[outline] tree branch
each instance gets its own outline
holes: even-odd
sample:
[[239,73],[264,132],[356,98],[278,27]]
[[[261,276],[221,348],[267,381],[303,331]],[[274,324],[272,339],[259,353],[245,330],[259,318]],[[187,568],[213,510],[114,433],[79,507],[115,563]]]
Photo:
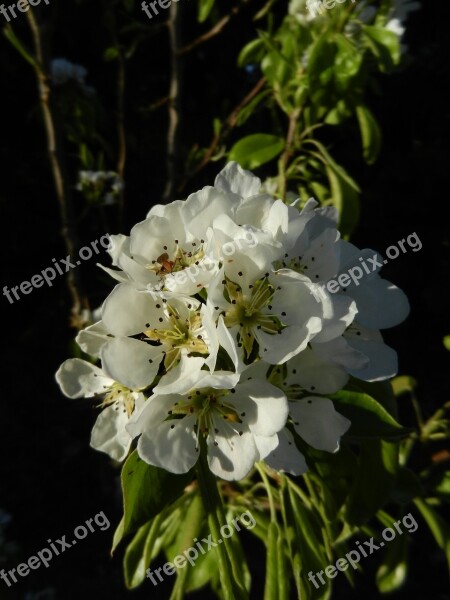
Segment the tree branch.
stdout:
[[[58,137],[55,122],[50,103],[51,92],[47,76],[44,69],[44,56],[41,31],[31,6],[26,16],[32,33],[35,55],[34,67],[38,85],[39,97],[47,140],[47,149],[54,182],[62,226],[61,233],[66,249],[71,258],[75,256],[79,245],[73,214],[73,209],[69,193],[64,179],[62,161],[58,145]],[[86,297],[83,292],[79,274],[76,270],[69,270],[66,279],[72,302],[71,319],[71,325],[80,329],[84,324],[85,318],[82,311],[89,310],[89,305]]]
[[[262,89],[266,83],[266,78],[262,77],[238,105],[232,111],[225,121],[225,134],[227,134],[236,126],[238,117],[240,112]],[[178,192],[182,192],[189,181],[209,163],[223,136],[220,131],[218,134],[215,134],[207,151],[201,162],[196,166],[194,170],[190,172],[178,189]]]
[[190,52],[195,48],[221,33],[233,16],[237,15],[241,11],[242,7],[251,0],[242,0],[242,4],[238,6],[232,8],[229,14],[224,17],[210,30],[204,34],[201,35],[183,48],[178,51],[179,55],[183,55]]
[[179,157],[180,106],[181,94],[181,62],[178,51],[180,43],[181,29],[181,6],[177,3],[171,2],[169,19],[167,25],[169,32],[171,55],[171,75],[169,95],[169,124],[167,136],[167,182],[163,197],[163,202],[170,202],[173,198],[178,177]]

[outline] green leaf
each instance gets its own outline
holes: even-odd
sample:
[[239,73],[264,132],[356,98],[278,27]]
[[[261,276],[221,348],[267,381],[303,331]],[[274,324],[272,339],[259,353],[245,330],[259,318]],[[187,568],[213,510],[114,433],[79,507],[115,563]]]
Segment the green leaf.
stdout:
[[363,59],[362,53],[342,34],[337,34],[335,38],[337,43],[338,51],[334,61],[335,67],[335,80],[337,89],[341,93],[347,94],[349,87],[354,85],[354,81],[360,70]]
[[405,581],[407,576],[408,566],[407,560],[408,556],[408,539],[406,535],[399,535],[387,545],[383,561],[378,570],[376,576],[376,583],[379,590],[382,594],[391,593],[399,589]]
[[379,62],[380,71],[391,71],[394,67],[400,63],[401,55],[400,44],[398,36],[394,33],[384,28],[374,26],[364,25],[363,24],[362,29],[366,36],[366,40],[370,49]]
[[124,501],[124,519],[122,537],[135,531],[154,517],[175,500],[182,495],[184,489],[192,479],[191,473],[180,475],[174,475],[162,469],[149,465],[140,459],[136,450],[128,458],[123,467],[121,475],[122,488]]
[[146,575],[146,570],[150,565],[153,546],[159,533],[161,523],[161,519],[157,517],[140,528],[133,539],[127,547],[124,558],[124,571],[126,587],[129,589],[133,589],[140,585],[144,580]]
[[378,124],[370,110],[366,107],[360,104],[356,109],[361,134],[363,149],[363,155],[367,164],[373,164],[376,160],[379,154],[381,147],[381,132]]
[[259,94],[254,98],[240,110],[238,115],[236,119],[236,125],[240,126],[246,122],[252,115],[260,103],[270,94],[270,90],[265,90]]
[[110,47],[106,49],[105,50],[103,56],[104,60],[108,62],[116,59],[120,56],[119,49],[116,47]]
[[354,231],[359,221],[360,211],[359,195],[348,183],[342,176],[342,173],[331,166],[327,164],[326,169],[327,176],[330,184],[332,200],[339,213],[339,222],[338,226],[343,236],[348,238]]
[[445,498],[446,500],[450,501],[450,471],[446,471],[437,475],[438,480],[435,484],[434,489],[435,493],[441,497]]
[[390,493],[395,483],[398,466],[398,444],[381,440],[367,440],[362,443],[358,469],[352,489],[343,511],[347,520],[351,524],[360,525],[365,523],[382,508],[389,498]]
[[318,589],[308,578],[308,574],[311,570],[314,573],[323,570],[329,562],[324,550],[322,541],[315,525],[313,522],[314,516],[311,511],[304,506],[290,485],[289,485],[289,493],[290,505],[294,516],[293,521],[297,532],[296,539],[298,550],[298,558],[295,560],[301,564],[300,580],[301,592],[300,597],[310,600],[329,600],[331,593],[331,584],[329,579],[325,577],[325,585],[319,585]]
[[246,65],[251,64],[259,63],[262,59],[266,51],[266,47],[262,39],[255,39],[250,42],[243,47],[239,54],[237,61],[238,66],[242,67]]
[[334,65],[338,49],[335,43],[329,40],[328,36],[322,35],[318,39],[313,46],[309,56],[307,68],[311,88],[315,89],[325,85],[333,79],[335,70]]
[[[205,514],[200,494],[196,493],[183,516],[183,526],[176,537],[165,551],[170,562],[173,562],[174,558],[193,546],[193,540],[196,538],[201,539],[203,533],[206,537],[208,533]],[[193,569],[188,563],[184,569],[188,571],[186,575],[185,586],[186,591],[193,591],[202,587],[218,574],[217,569],[217,562],[214,558],[214,555],[210,553],[202,554],[200,552]]]
[[254,169],[270,161],[280,154],[284,148],[285,144],[283,139],[274,135],[260,133],[247,136],[237,142],[230,151],[229,156],[229,161],[235,161],[240,164],[243,168],[250,169]]
[[399,376],[394,378],[391,382],[393,390],[395,396],[399,396],[406,393],[412,393],[417,386],[417,381],[413,377],[407,376]]
[[278,596],[279,600],[289,600],[289,593],[290,589],[289,582],[289,578],[287,570],[287,560],[285,548],[285,540],[283,536],[280,527],[278,531],[277,550],[277,559],[278,571],[277,575],[278,589]]
[[351,421],[351,426],[346,435],[347,439],[376,438],[397,439],[405,436],[411,431],[403,427],[394,419],[382,405],[373,398],[367,394],[344,390],[329,397],[333,399],[337,410]]
[[21,41],[16,35],[10,25],[6,25],[3,31],[6,38],[25,60],[34,67],[36,68],[37,64],[33,56],[30,54]]
[[208,17],[214,5],[215,1],[216,0],[199,0],[198,11],[198,21],[200,22],[204,22]]
[[423,487],[419,478],[412,470],[403,467],[399,469],[394,487],[391,492],[391,499],[398,504],[408,504],[415,498],[423,494]]
[[276,522],[272,521],[269,526],[268,530],[266,564],[266,569],[264,595],[264,600],[278,600],[278,538],[280,534],[278,525]]
[[449,570],[450,573],[450,527],[446,521],[423,499],[415,499],[414,503],[421,513],[429,528],[437,544],[445,553]]
[[351,377],[349,384],[347,384],[346,389],[353,391],[365,393],[372,397],[378,402],[397,420],[398,412],[397,401],[394,395],[392,386],[390,381],[372,382],[367,382]]

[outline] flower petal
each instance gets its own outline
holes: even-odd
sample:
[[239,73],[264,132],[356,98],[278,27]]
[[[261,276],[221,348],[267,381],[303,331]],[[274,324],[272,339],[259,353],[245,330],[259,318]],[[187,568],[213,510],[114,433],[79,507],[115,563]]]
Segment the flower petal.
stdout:
[[164,355],[160,347],[151,345],[141,341],[130,338],[116,338],[104,345],[101,351],[101,358],[104,371],[116,381],[131,389],[136,389],[143,388],[151,384],[157,375],[160,363]]
[[90,445],[95,449],[106,453],[114,460],[121,461],[126,458],[132,442],[131,438],[125,427],[128,421],[128,417],[125,409],[109,406],[104,409],[99,415],[93,428],[91,435]]
[[340,437],[347,431],[351,424],[349,420],[336,411],[331,400],[324,398],[311,396],[294,402],[289,402],[290,414],[294,422],[294,427],[296,431],[309,445],[318,450],[323,450],[334,453],[339,449]]
[[283,471],[295,476],[301,475],[308,471],[308,467],[304,457],[297,448],[295,444],[294,439],[290,431],[285,427],[278,435],[279,442],[277,447],[265,458],[266,463],[272,468],[278,471]]
[[364,355],[368,358],[368,365],[359,369],[348,369],[349,373],[354,376],[365,381],[380,381],[394,377],[397,373],[398,369],[398,359],[396,351],[381,341],[361,340],[353,338],[347,338],[350,346]]
[[222,422],[221,429],[221,434],[214,437],[208,436],[207,440],[208,448],[208,462],[210,469],[216,476],[229,481],[243,479],[250,471],[254,465],[259,459],[259,452],[256,446],[253,435],[247,431],[242,433],[242,435],[236,434],[235,430],[228,424]]
[[151,295],[143,292],[138,292],[132,285],[124,284],[119,284],[113,290],[107,298],[104,303],[102,311],[102,318],[104,325],[109,332],[118,336],[122,336],[135,335],[142,332],[147,329],[161,327],[159,319],[166,319],[162,305],[162,300],[158,303],[158,296],[155,292]]
[[222,171],[217,175],[214,185],[217,189],[239,195],[243,198],[247,198],[255,195],[259,193],[261,186],[261,182],[259,178],[255,176],[249,171],[245,170],[237,163],[233,161],[228,163]]
[[285,394],[280,389],[265,381],[251,380],[237,385],[235,393],[227,398],[228,403],[235,407],[243,423],[247,426],[253,434],[260,436],[271,436],[281,430],[285,425],[288,414],[288,406]]
[[98,356],[103,345],[111,339],[102,321],[98,321],[92,325],[87,327],[79,332],[75,340],[81,349],[86,353],[92,356]]
[[149,464],[162,468],[172,473],[179,474],[188,472],[195,464],[198,460],[199,454],[197,450],[197,442],[194,430],[194,425],[196,420],[195,416],[188,416],[181,419],[175,419],[163,422],[151,431],[151,435],[145,431],[139,439],[137,446],[137,450],[140,458]]
[[101,394],[114,383],[114,380],[107,376],[101,369],[86,361],[76,358],[66,360],[60,367],[55,376],[63,394],[70,398],[91,397],[98,394]]

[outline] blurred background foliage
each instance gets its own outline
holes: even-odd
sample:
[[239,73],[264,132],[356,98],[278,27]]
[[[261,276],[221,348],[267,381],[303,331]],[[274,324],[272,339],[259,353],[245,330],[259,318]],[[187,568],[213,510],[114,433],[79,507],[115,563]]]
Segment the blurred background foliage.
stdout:
[[[449,69],[447,34],[450,11],[447,2],[427,2],[409,16],[402,41],[387,25],[392,18],[390,1],[344,3],[311,20],[303,0],[232,0],[183,0],[149,20],[134,0],[52,0],[50,4],[4,24],[0,56],[2,78],[1,207],[6,236],[2,282],[12,287],[105,233],[125,233],[156,203],[182,197],[209,183],[228,158],[259,174],[267,190],[286,199],[315,197],[323,204],[334,204],[341,210],[341,231],[357,245],[381,251],[415,231],[424,248],[391,261],[382,273],[405,290],[413,308],[408,321],[386,334],[386,341],[400,353],[400,371],[391,393],[385,388],[369,390],[411,434],[398,441],[387,415],[384,441],[361,439],[356,453],[349,439],[340,454],[331,457],[305,450],[315,468],[300,489],[306,503],[290,493],[284,478],[269,481],[280,513],[279,530],[286,526],[289,511],[301,511],[307,532],[296,532],[299,554],[310,542],[313,572],[342,555],[344,546],[374,535],[411,510],[420,526],[407,545],[402,538],[364,562],[365,574],[356,574],[354,590],[343,577],[334,580],[333,598],[376,598],[389,591],[392,598],[447,598],[450,554],[448,516],[450,457],[448,446],[448,335],[450,328],[445,284],[449,271],[449,235],[446,215],[449,103],[444,91]],[[74,273],[68,287],[62,278],[11,305],[3,298],[5,330],[4,393],[0,507],[0,566],[12,567],[102,509],[114,524],[120,520],[122,505],[118,467],[88,447],[94,413],[91,403],[62,400],[52,378],[72,341],[76,328],[86,324],[112,284],[90,260]],[[84,592],[99,598],[126,598],[122,569],[123,549],[109,559],[111,531],[95,534],[46,570],[41,569],[10,589],[1,588],[1,598],[79,598]],[[270,527],[266,506],[258,507],[257,541],[249,532],[238,535],[253,578],[252,598],[263,597],[266,546]],[[129,596],[169,598],[172,580],[154,588],[148,581]],[[214,564],[205,564],[196,574],[197,587],[210,579],[217,588]],[[175,526],[165,523],[165,554],[176,554]],[[194,519],[195,493],[178,509],[177,520]],[[223,488],[232,512],[245,507],[246,486],[239,497]],[[48,141],[52,131],[57,152],[49,162]],[[340,518],[348,524],[334,548]],[[201,588],[193,597],[213,597],[209,588]],[[312,495],[317,503],[309,515],[307,501]],[[133,564],[128,560],[128,584],[133,576]],[[288,558],[295,558],[297,550],[289,545]],[[312,598],[327,597],[328,587]],[[98,261],[108,264],[106,253]]]

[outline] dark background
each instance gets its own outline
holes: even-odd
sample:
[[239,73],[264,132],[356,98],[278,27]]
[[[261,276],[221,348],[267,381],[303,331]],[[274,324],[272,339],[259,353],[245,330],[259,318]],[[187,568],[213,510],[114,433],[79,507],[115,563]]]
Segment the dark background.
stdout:
[[[125,598],[120,551],[112,561],[109,556],[112,534],[121,516],[119,469],[105,456],[89,448],[89,436],[96,414],[89,400],[70,401],[61,395],[53,377],[60,363],[70,355],[74,332],[68,325],[70,302],[63,277],[58,277],[51,288],[44,286],[11,305],[1,297],[2,383],[0,421],[0,507],[13,517],[4,534],[16,546],[0,568],[11,569],[47,545],[46,540],[59,538],[103,510],[112,524],[108,531],[94,533],[51,563],[50,569],[39,568],[8,590],[0,580],[0,598],[34,599]],[[366,167],[360,157],[358,132],[353,124],[334,136],[334,152],[362,187],[362,217],[352,242],[381,251],[415,231],[424,245],[420,252],[402,255],[383,270],[384,276],[403,288],[412,302],[409,320],[385,335],[387,340],[399,353],[401,374],[411,375],[419,381],[418,394],[425,416],[450,399],[449,354],[443,347],[442,337],[450,333],[448,289],[450,239],[448,201],[449,166],[448,145],[449,99],[443,94],[449,78],[448,31],[450,4],[427,0],[421,10],[409,16],[407,40],[412,57],[408,66],[394,75],[379,77],[380,93],[374,92],[369,102],[383,129],[384,145],[376,166]],[[1,99],[0,196],[3,250],[2,285],[15,286],[66,255],[60,235],[60,222],[47,156],[33,72],[4,38],[0,37]],[[168,109],[144,110],[166,94],[169,81],[168,35],[164,29],[140,46],[129,66],[126,107],[129,151],[124,234],[160,199],[165,183],[165,145]],[[256,77],[235,68],[237,52],[255,33],[246,10],[219,37],[202,46],[186,59],[182,138],[182,155],[195,143],[209,144],[212,117],[227,115],[252,86]],[[54,57],[62,56],[89,69],[88,83],[96,88],[110,117],[114,112],[115,64],[102,61],[102,52],[108,41],[102,21],[102,2],[50,2],[57,25],[51,44]],[[449,599],[445,564],[423,523],[413,537],[411,572],[407,585],[394,598]],[[91,260],[80,267],[93,307],[101,303],[111,285]],[[105,233],[104,222],[117,233],[115,207],[104,209],[103,221],[94,209],[81,229],[82,242],[88,244]],[[343,578],[336,580],[335,598],[378,598],[370,577],[359,576],[359,592],[352,593]],[[264,570],[262,554],[254,552],[255,541],[245,533],[240,537],[247,547],[255,583],[254,598],[262,598],[260,583]],[[196,25],[193,0],[180,0],[184,5],[183,37],[186,43],[207,28]],[[171,581],[154,589],[149,580],[130,598],[169,598]],[[212,182],[222,163],[213,163],[187,185],[186,194]],[[26,20],[19,17],[13,24],[18,35],[29,42]],[[400,405],[401,422],[413,423],[408,401]],[[74,179],[76,163],[69,150],[69,164]],[[98,261],[109,265],[106,253]],[[198,597],[213,598],[206,590]],[[135,18],[146,19],[138,10]]]

